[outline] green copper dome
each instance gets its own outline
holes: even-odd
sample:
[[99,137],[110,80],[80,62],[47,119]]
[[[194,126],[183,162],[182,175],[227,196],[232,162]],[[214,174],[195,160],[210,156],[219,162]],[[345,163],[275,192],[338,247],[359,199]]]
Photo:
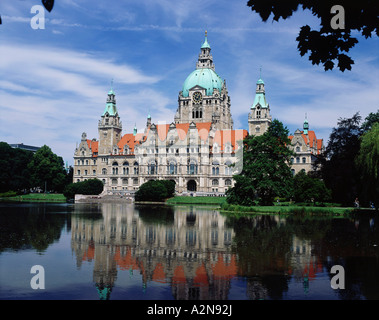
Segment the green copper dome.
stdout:
[[183,97],[188,97],[190,89],[198,85],[206,90],[206,95],[212,95],[214,88],[221,92],[223,81],[217,74],[216,72],[211,69],[203,68],[205,69],[196,69],[188,76],[183,85],[183,89],[182,91]]

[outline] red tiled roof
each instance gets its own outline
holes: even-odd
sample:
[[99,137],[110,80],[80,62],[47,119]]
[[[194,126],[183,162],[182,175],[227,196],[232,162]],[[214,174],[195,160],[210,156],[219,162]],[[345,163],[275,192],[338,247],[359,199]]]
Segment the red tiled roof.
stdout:
[[[87,139],[87,143],[89,148],[91,149],[92,153],[92,154],[97,153],[98,153],[98,141],[95,141]],[[98,155],[94,155],[95,157]]]
[[[237,146],[237,141],[242,140],[248,135],[248,130],[225,130],[217,130],[214,138],[214,142],[215,142],[220,146],[222,152],[224,149],[224,145],[229,142],[232,146],[234,152]],[[125,134],[121,139],[118,144],[119,149],[121,154],[126,143],[128,145],[130,150],[130,154],[134,154],[134,148],[136,144],[139,144],[139,141],[144,141],[149,133],[151,127],[149,127],[145,134],[140,133],[135,136],[132,134]],[[197,123],[196,127],[198,131],[198,134],[201,140],[206,141],[209,137],[209,133],[211,129],[212,124],[210,121],[205,123]],[[187,136],[190,125],[190,123],[184,123],[180,124],[176,124],[176,132],[180,140],[184,140]],[[170,124],[157,124],[156,128],[159,139],[162,141],[166,140],[170,128]]]

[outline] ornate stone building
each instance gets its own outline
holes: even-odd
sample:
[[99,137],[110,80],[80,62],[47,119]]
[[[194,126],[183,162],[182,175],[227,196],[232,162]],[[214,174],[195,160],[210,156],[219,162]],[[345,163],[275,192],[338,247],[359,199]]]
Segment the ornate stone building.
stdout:
[[[255,98],[248,116],[249,131],[241,129],[233,129],[233,122],[231,112],[231,101],[225,81],[216,73],[210,46],[206,34],[198,58],[195,70],[188,75],[178,96],[178,107],[173,121],[169,124],[154,124],[149,114],[144,132],[138,133],[135,127],[132,133],[122,134],[122,125],[116,104],[115,92],[111,89],[108,93],[105,109],[98,123],[98,139],[87,140],[86,132],[82,134],[82,138],[74,153],[74,182],[92,178],[97,178],[103,181],[106,194],[120,194],[131,193],[138,189],[140,185],[151,179],[165,179],[175,181],[177,193],[195,193],[199,195],[214,194],[223,195],[228,188],[234,186],[232,176],[242,170],[237,166],[232,166],[242,154],[241,142],[249,134],[260,135],[264,133],[271,122],[270,107],[266,100],[264,83],[261,78],[257,81]],[[308,158],[301,168],[311,169],[312,156],[318,153],[321,147],[314,134],[296,131],[292,138],[292,144],[296,151],[300,145],[302,153],[298,156]],[[295,170],[300,167],[295,160],[293,165]]]
[[295,156],[291,160],[291,169],[293,174],[295,174],[302,170],[309,172],[312,168],[313,165],[317,157],[320,153],[324,151],[323,139],[317,139],[315,131],[309,130],[309,124],[306,118],[303,125],[303,129],[301,132],[298,128],[291,137],[290,135],[291,144],[290,148],[295,152]]

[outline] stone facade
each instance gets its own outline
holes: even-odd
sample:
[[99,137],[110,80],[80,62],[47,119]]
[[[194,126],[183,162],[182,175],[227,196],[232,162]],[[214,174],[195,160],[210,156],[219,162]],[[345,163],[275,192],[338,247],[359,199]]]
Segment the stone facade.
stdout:
[[[144,132],[138,132],[135,127],[132,133],[122,134],[122,124],[117,110],[115,94],[112,88],[108,93],[105,109],[98,123],[98,139],[89,140],[84,132],[74,155],[74,182],[97,178],[103,181],[105,193],[112,194],[126,194],[135,192],[140,185],[151,179],[164,179],[176,181],[176,193],[182,194],[209,195],[223,195],[234,183],[232,176],[242,169],[231,164],[239,164],[238,158],[242,156],[241,142],[249,134],[260,135],[265,132],[271,122],[270,107],[266,100],[264,83],[261,78],[257,81],[255,98],[248,119],[249,131],[241,129],[233,129],[233,122],[231,114],[231,101],[225,81],[216,73],[210,46],[206,35],[195,69],[186,79],[178,97],[178,107],[173,121],[169,124],[154,124],[149,114]],[[298,130],[291,138],[293,148],[301,150],[298,154],[301,159],[306,158],[306,162],[297,163],[297,157],[293,162],[293,168],[296,172],[303,168],[307,171],[311,170],[312,157],[320,151],[320,140],[316,139],[313,131],[303,133]]]
[[301,131],[298,128],[293,135],[289,136],[291,143],[290,149],[294,151],[295,155],[291,160],[291,169],[293,174],[297,174],[299,171],[304,170],[307,172],[312,171],[314,163],[318,155],[324,151],[323,140],[321,139],[317,139],[315,132],[309,129],[309,125],[307,120],[304,120],[303,131]]

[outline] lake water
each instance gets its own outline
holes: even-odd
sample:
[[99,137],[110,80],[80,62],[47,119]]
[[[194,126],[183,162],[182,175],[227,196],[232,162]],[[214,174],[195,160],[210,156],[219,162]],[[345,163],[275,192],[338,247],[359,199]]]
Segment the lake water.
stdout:
[[[368,214],[346,218],[292,218],[275,215],[239,216],[223,213],[209,207],[193,206],[154,206],[114,203],[82,204],[60,204],[32,203],[12,204],[0,203],[0,299],[75,299],[173,300],[296,300],[319,299],[328,300],[351,299],[379,299],[379,239],[378,216]],[[331,284],[333,264],[343,266],[345,289],[332,289]],[[31,285],[35,276],[44,276],[44,289],[33,289]],[[30,273],[34,265],[42,266],[44,272]]]

